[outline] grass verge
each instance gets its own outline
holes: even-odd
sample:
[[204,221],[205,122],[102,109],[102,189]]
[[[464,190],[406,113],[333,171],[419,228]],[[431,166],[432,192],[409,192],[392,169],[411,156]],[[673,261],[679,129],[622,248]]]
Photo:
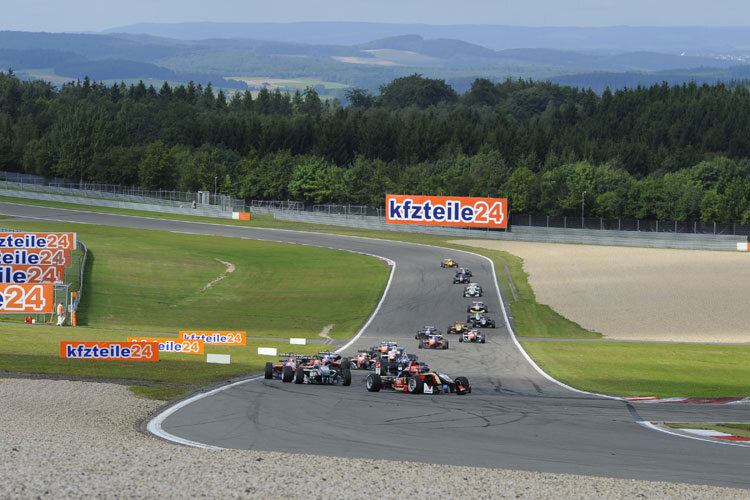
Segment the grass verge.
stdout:
[[648,396],[661,397],[695,397],[712,398],[750,396],[750,346],[734,346],[687,344],[592,343],[582,342],[538,342],[528,341],[521,344],[545,372],[558,380],[579,389],[593,392],[632,397]]
[[[247,346],[205,346],[205,353],[231,355],[231,365],[206,364],[206,356],[174,353],[160,353],[160,362],[142,362],[87,360],[68,360],[59,358],[59,343],[64,340],[85,341],[126,341],[129,334],[74,328],[42,328],[27,326],[6,326],[0,333],[0,365],[3,371],[100,379],[114,379],[137,380],[171,384],[173,389],[187,389],[262,370],[267,361],[274,361],[278,358],[257,354],[257,347],[276,347],[280,353],[292,351],[301,354],[314,354],[326,348],[319,344],[299,346],[290,346],[288,342],[247,340]],[[155,389],[137,389],[144,395],[151,392],[160,393]],[[160,394],[169,394],[166,389]]]
[[154,400],[165,401],[169,401],[180,397],[191,391],[190,388],[163,386],[146,386],[135,385],[129,386],[129,390],[138,397]]
[[699,429],[717,431],[732,435],[746,438],[750,438],[750,424],[728,423],[715,423],[707,424],[698,423],[694,424],[680,423],[667,423],[665,426],[676,429]]
[[[249,336],[282,338],[297,337],[315,338],[326,325],[335,324],[329,335],[334,338],[349,338],[358,330],[377,304],[388,280],[390,269],[375,258],[336,250],[242,239],[90,225],[39,223],[13,223],[13,227],[34,231],[75,231],[89,249],[84,291],[78,316],[79,324],[97,328],[173,332],[181,330],[246,330]],[[226,276],[210,288],[204,288],[222,275]],[[234,272],[228,273],[226,262],[234,266]]]

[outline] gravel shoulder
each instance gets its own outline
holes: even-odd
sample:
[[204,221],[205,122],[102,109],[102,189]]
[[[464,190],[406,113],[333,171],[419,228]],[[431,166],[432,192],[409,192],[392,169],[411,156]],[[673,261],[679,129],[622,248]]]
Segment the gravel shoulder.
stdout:
[[560,314],[588,329],[602,333],[609,339],[733,343],[750,342],[750,310],[747,306],[747,299],[750,295],[750,255],[744,252],[729,252],[560,244],[513,241],[463,240],[455,243],[490,249],[503,250],[522,258],[538,302],[549,305]]
[[361,485],[385,485],[393,497],[404,498],[427,493],[438,498],[676,498],[747,498],[747,490],[493,469],[452,467],[443,474],[436,474],[435,466],[393,461],[349,459],[278,453],[234,450],[208,451],[174,445],[139,433],[133,424],[137,419],[156,409],[162,403],[134,397],[123,385],[52,380],[0,379],[0,424],[4,430],[0,435],[0,498],[186,498],[203,496],[211,498],[255,498],[291,495],[298,498],[329,498],[332,492],[346,493],[346,498],[371,498],[373,489]]

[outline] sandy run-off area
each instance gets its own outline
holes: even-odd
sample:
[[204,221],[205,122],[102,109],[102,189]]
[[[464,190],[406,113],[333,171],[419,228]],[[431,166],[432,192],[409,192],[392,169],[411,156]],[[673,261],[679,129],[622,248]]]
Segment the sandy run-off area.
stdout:
[[510,241],[471,240],[454,242],[484,248],[503,250],[522,258],[538,302],[549,305],[557,312],[587,329],[599,332],[612,339],[708,342],[750,343],[750,253],[732,252],[597,246]]
[[123,386],[100,383],[42,380],[0,379],[0,491],[1,499],[163,498],[286,498],[327,499],[335,497],[372,499],[374,490],[387,492],[385,498],[552,498],[556,499],[609,498],[699,499],[708,498],[736,499],[747,498],[747,490],[583,476],[462,467],[449,467],[381,460],[369,460],[241,450],[204,450],[176,445],[136,432],[135,420],[158,407],[159,403],[136,398]]

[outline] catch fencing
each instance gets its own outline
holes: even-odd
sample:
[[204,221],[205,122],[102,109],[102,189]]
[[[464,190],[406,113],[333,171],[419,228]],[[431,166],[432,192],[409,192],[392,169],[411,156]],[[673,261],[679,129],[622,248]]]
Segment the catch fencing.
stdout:
[[[620,221],[616,228],[611,220],[599,219],[563,218],[548,218],[536,219],[532,216],[530,225],[512,225],[510,230],[460,228],[432,226],[388,224],[376,207],[365,207],[346,205],[321,205],[305,206],[300,202],[284,202],[283,206],[295,208],[272,208],[271,201],[265,205],[257,204],[267,213],[278,219],[326,225],[452,236],[465,239],[487,239],[589,244],[624,246],[718,250],[730,250],[747,249],[748,236],[741,234],[730,234],[732,230],[739,232],[744,229],[742,225],[703,223],[694,223],[689,233],[686,225],[653,221]],[[516,216],[516,221],[529,221],[528,216]],[[545,225],[532,225],[539,220],[543,220]]]

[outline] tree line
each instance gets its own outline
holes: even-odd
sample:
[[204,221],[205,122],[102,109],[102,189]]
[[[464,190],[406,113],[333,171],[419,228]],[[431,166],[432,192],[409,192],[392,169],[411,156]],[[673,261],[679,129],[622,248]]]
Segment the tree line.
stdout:
[[376,94],[360,89],[348,89],[346,107],[337,100],[322,101],[313,87],[292,94],[263,88],[256,96],[248,92],[228,94],[200,84],[150,86],[117,84],[109,86],[86,79],[57,88],[43,81],[21,81],[10,71],[0,74],[0,169],[96,182],[188,191],[213,188],[217,178],[219,192],[249,199],[291,199],[313,203],[383,204],[385,193],[508,197],[512,212],[542,215],[579,215],[584,191],[586,212],[592,216],[750,222],[750,94],[746,86],[667,84],[601,93],[544,82],[476,79],[468,91],[460,95],[443,81],[415,75],[394,79]]

